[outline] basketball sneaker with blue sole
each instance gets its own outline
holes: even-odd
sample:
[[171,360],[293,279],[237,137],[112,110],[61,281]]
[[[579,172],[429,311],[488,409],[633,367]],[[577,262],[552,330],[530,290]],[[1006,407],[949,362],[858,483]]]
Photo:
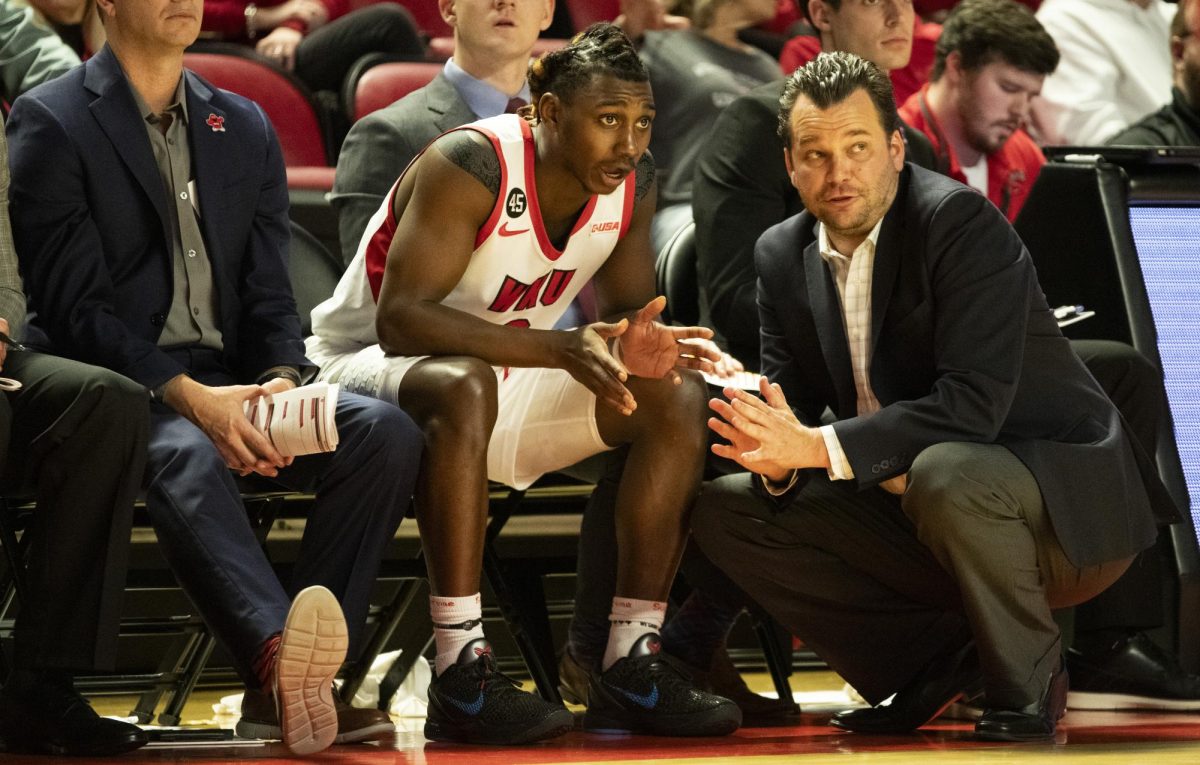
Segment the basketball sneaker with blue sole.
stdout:
[[736,704],[729,699],[699,690],[661,655],[661,638],[656,633],[647,633],[636,642],[627,656],[618,660],[607,671],[592,677],[588,695],[588,707],[583,720],[583,729],[594,732],[637,733],[665,736],[718,736],[730,734],[742,724],[742,713]]
[[424,730],[425,738],[432,741],[492,745],[510,745],[531,743],[558,736],[572,730],[574,717],[562,704],[554,704],[520,690],[517,683],[496,670],[491,645],[485,639],[476,639],[464,647],[457,661],[431,682],[428,693],[428,714]]

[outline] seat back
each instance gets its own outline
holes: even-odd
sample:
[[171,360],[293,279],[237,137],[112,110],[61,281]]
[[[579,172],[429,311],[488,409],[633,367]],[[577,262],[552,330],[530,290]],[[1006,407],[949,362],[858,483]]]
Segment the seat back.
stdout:
[[581,31],[594,22],[615,20],[620,12],[618,0],[566,0],[565,3],[573,26],[576,31]]
[[667,297],[667,306],[662,318],[664,322],[698,326],[701,317],[694,222],[689,219],[667,242],[657,256],[656,269],[658,292]]
[[326,137],[311,93],[297,78],[273,65],[244,46],[230,44],[218,46],[214,45],[205,52],[185,52],[185,66],[219,88],[236,93],[256,102],[262,107],[276,130],[286,166],[328,166]]
[[293,221],[291,225],[291,241],[289,263],[289,274],[304,336],[311,335],[311,310],[332,295],[342,275],[343,267],[319,240],[302,227]]
[[379,109],[386,107],[408,94],[430,83],[442,70],[443,64],[424,62],[375,61],[364,60],[351,71],[347,81],[347,108],[351,119],[355,121]]

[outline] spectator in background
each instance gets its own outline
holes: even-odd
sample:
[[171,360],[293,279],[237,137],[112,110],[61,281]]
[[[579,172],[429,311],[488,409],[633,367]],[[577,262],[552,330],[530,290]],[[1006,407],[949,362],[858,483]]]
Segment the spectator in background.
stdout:
[[1024,128],[1045,79],[1058,65],[1059,55],[1053,40],[1028,9],[1012,0],[965,0],[952,10],[939,39],[930,82],[900,106],[901,119],[925,133],[935,149],[938,171],[972,187],[989,198],[1011,221],[1015,220],[1046,159]]
[[413,158],[441,133],[481,118],[492,117],[523,106],[530,99],[526,75],[533,47],[541,31],[550,25],[556,0],[514,0],[493,12],[494,0],[437,0],[442,16],[454,31],[455,52],[440,74],[428,85],[354,123],[339,154],[331,201],[338,214],[341,251],[347,264],[353,257],[369,221],[382,204],[383,198]]
[[292,72],[312,90],[340,94],[347,74],[354,63],[365,54],[378,52],[419,59],[424,56],[424,46],[411,15],[398,3],[379,3],[350,12],[348,0],[267,0],[257,3],[247,0],[204,0],[204,38],[252,44],[256,51],[284,69]]
[[[29,557],[14,630],[12,668],[0,694],[0,741],[5,752],[93,756],[124,753],[148,743],[148,734],[128,722],[101,718],[74,689],[74,673],[114,670],[134,504],[144,468],[148,426],[145,388],[113,372],[0,342],[0,363],[4,375],[22,387],[0,394],[0,465],[6,497],[35,491],[37,506],[24,531]],[[6,142],[0,129],[0,331],[21,338],[27,309],[8,218],[8,168]]]
[[[639,53],[649,72],[657,110],[650,148],[660,174],[660,207],[690,204],[693,167],[702,139],[719,113],[741,94],[778,76],[777,62],[767,54],[740,41],[737,32],[771,19],[775,12],[775,0],[694,0],[689,8],[692,29],[647,32]],[[656,250],[663,239],[657,236]]]
[[103,46],[105,39],[104,28],[99,18],[94,0],[26,0],[41,15],[58,36],[82,58],[86,59]]
[[1200,146],[1200,4],[1195,0],[1181,0],[1171,24],[1170,50],[1174,72],[1171,103],[1156,112],[1147,116],[1110,140],[1110,145]]
[[1062,57],[1054,74],[1047,78],[1039,100],[1034,107],[1033,135],[1041,145],[1099,145],[1138,119],[1170,101],[1171,67],[1169,47],[1171,6],[1161,0],[1046,0],[1037,11],[1037,18],[1054,40]]
[[806,64],[823,51],[848,51],[867,59],[889,73],[897,103],[901,103],[926,82],[933,62],[935,45],[941,29],[939,25],[925,22],[914,13],[912,0],[797,0],[819,36],[799,35],[786,44],[779,60],[784,74],[789,75],[797,68]]
[[52,31],[36,22],[33,9],[20,7],[10,2],[0,2],[0,83],[2,90],[0,97],[11,103],[21,94],[64,73],[80,63],[78,55]]
[[[385,712],[340,704],[330,686],[343,657],[361,638],[379,562],[409,504],[424,443],[412,421],[398,408],[342,392],[335,411],[339,442],[336,451],[287,458],[247,421],[243,408],[248,399],[289,390],[316,372],[305,357],[287,269],[288,200],[282,156],[273,129],[259,105],[214,87],[183,68],[183,50],[197,38],[202,10],[201,0],[98,0],[109,38],[105,47],[81,67],[20,97],[13,105],[8,134],[11,152],[13,233],[39,333],[55,352],[121,373],[153,392],[141,401],[150,421],[145,503],[161,550],[200,614],[229,652],[247,688],[238,728],[242,735],[281,738],[294,753],[312,753],[333,743],[376,739],[395,731]],[[292,489],[316,492],[288,587],[277,577],[250,527],[233,471]],[[325,650],[311,650],[318,630]]]

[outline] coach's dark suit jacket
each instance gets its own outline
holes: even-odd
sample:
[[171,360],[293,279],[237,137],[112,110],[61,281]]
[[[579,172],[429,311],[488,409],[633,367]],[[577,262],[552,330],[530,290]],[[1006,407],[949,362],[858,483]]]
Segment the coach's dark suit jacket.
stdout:
[[806,211],[764,232],[756,247],[764,374],[779,383],[801,419],[815,425],[827,405],[839,418],[834,426],[861,489],[907,471],[918,454],[931,444],[955,441],[997,443],[1008,447],[1034,474],[1063,549],[1078,567],[1127,557],[1149,546],[1156,537],[1155,509],[1172,521],[1176,512],[1148,459],[1128,436],[1119,414],[1063,338],[1040,289],[1028,252],[1001,214],[979,193],[935,173],[907,164],[894,203],[884,218],[877,244],[872,287],[872,356],[869,381],[883,409],[869,417],[858,417],[847,339],[832,274],[817,250],[815,219]]
[[443,72],[439,73],[430,83],[388,106],[362,118],[352,127],[340,152],[331,200],[339,215],[339,237],[344,261],[348,263],[356,253],[359,241],[370,219],[378,209],[384,197],[407,166],[430,142],[444,132],[490,115],[475,115]]
[[[152,388],[186,371],[186,365],[156,346],[172,301],[172,252],[168,197],[158,172],[144,122],[114,54],[106,47],[84,65],[16,100],[8,126],[12,176],[12,225],[35,328],[42,330],[57,353],[114,370]],[[211,86],[192,72],[185,72],[191,155],[204,239],[211,263],[224,348],[223,363],[237,378],[249,382],[266,369],[283,363],[307,367],[286,261],[289,239],[287,190],[280,149],[264,112],[253,102]]]

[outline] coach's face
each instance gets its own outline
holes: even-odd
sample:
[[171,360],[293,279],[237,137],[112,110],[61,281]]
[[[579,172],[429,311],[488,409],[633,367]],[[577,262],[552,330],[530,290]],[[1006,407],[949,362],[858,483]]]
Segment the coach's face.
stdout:
[[824,224],[833,244],[844,254],[852,253],[886,213],[894,199],[904,159],[904,146],[899,130],[887,135],[883,129],[879,115],[867,92],[860,88],[841,102],[822,110],[804,95],[798,96],[790,116],[791,143],[784,153],[791,180],[807,209]]
[[150,50],[184,48],[194,43],[199,34],[203,12],[203,0],[98,0],[98,5],[102,14],[108,35],[119,39],[126,47],[131,45]]

